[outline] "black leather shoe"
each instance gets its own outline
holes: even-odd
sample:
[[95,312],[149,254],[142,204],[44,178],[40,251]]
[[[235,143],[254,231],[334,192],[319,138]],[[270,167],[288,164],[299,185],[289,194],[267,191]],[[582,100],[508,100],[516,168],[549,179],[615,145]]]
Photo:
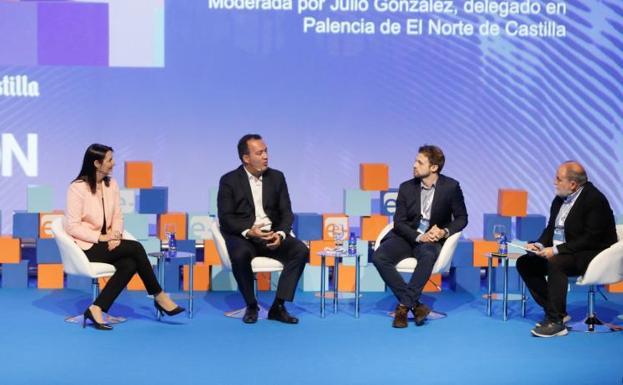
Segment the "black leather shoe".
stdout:
[[183,307],[177,306],[173,309],[169,311],[165,310],[155,299],[154,301],[154,306],[158,312],[162,315],[167,314],[165,315],[172,316],[182,313],[186,310]]
[[257,322],[258,318],[259,307],[256,305],[248,305],[246,308],[245,313],[242,319],[244,323],[250,324],[255,323]]
[[86,308],[88,309],[84,312],[83,319],[83,325],[82,323],[83,328],[85,328],[87,319],[91,321],[95,329],[100,330],[109,331],[113,329],[113,327],[105,323],[100,323],[95,320],[89,308]]
[[276,320],[285,323],[292,324],[296,324],[299,322],[298,318],[290,315],[284,305],[273,304],[269,310],[267,318],[270,320]]
[[418,302],[416,306],[414,306],[411,310],[414,315],[414,319],[416,326],[421,326],[425,323],[426,317],[430,314],[431,310],[428,306],[420,302]]

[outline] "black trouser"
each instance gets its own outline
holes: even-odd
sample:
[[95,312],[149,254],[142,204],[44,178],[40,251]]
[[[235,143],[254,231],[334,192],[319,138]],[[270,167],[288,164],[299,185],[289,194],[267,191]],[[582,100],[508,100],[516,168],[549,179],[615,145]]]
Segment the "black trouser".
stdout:
[[[409,307],[415,306],[419,300],[423,289],[426,283],[430,278],[433,268],[441,249],[441,243],[419,243],[414,246],[401,237],[397,236],[384,240],[379,247],[374,253],[372,258],[375,266],[379,272],[382,278],[392,291],[400,303]],[[408,283],[403,278],[400,273],[396,270],[396,266],[399,262],[408,257],[413,257],[417,259],[417,265]]]
[[95,244],[85,252],[90,262],[99,262],[111,264],[115,266],[116,272],[112,275],[104,288],[93,304],[100,307],[104,312],[108,312],[113,302],[127,285],[135,273],[138,273],[146,288],[148,293],[152,295],[159,294],[162,290],[157,280],[144,248],[139,242],[130,240],[121,240],[121,244],[109,252],[108,248],[108,244],[104,242]]
[[590,262],[597,253],[592,251],[573,254],[559,254],[548,259],[531,254],[527,254],[520,257],[517,261],[516,267],[523,280],[537,303],[543,308],[547,317],[553,321],[560,322],[567,313],[566,308],[566,300],[568,285],[568,277],[573,276],[578,276],[584,274]]
[[251,260],[258,255],[273,258],[281,262],[283,267],[278,284],[276,297],[286,301],[293,301],[295,291],[309,254],[308,248],[298,239],[288,236],[276,250],[269,250],[264,243],[252,241],[239,236],[224,234],[227,248],[230,258],[235,279],[247,305],[257,303],[253,287],[254,276],[251,265]]

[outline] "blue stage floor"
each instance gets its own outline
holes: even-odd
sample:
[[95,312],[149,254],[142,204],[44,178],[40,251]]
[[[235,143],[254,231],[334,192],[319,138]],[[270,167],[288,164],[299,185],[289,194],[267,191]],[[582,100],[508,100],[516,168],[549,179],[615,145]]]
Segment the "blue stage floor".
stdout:
[[[89,294],[73,290],[52,291],[0,289],[0,384],[331,384],[621,384],[623,380],[623,333],[594,334],[572,333],[565,337],[542,339],[531,337],[530,328],[542,315],[531,299],[526,319],[519,317],[519,303],[512,303],[509,321],[502,321],[500,303],[495,304],[493,318],[485,315],[485,301],[466,293],[447,292],[426,296],[424,300],[439,310],[449,312],[449,317],[416,328],[412,323],[407,329],[393,329],[386,312],[395,306],[390,293],[366,293],[362,301],[361,319],[354,319],[352,301],[343,301],[339,314],[328,313],[325,319],[320,319],[318,300],[312,293],[298,293],[295,305],[288,308],[301,318],[301,323],[294,326],[263,320],[254,325],[245,325],[240,320],[223,317],[222,312],[241,306],[241,299],[237,293],[200,293],[195,300],[195,317],[191,321],[183,315],[157,323],[148,297],[139,293],[124,293],[113,307],[113,313],[128,317],[128,321],[108,333],[63,322],[65,315],[81,312],[89,303]],[[612,322],[623,309],[623,295],[609,294],[609,302],[598,297],[598,313],[603,320]],[[585,293],[570,293],[568,310],[575,321],[585,316]],[[261,293],[260,302],[270,303],[274,293]]]

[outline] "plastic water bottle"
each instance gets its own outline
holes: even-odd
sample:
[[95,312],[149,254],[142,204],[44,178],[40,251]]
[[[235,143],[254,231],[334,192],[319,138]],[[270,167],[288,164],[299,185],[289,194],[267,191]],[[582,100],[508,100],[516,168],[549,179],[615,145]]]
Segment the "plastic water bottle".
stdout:
[[354,232],[351,232],[350,235],[348,243],[348,255],[353,256],[357,254],[357,240],[356,236]]
[[501,233],[501,235],[499,239],[499,254],[503,254],[506,255],[508,251],[508,247],[506,234],[505,233]]
[[176,252],[176,241],[175,234],[174,232],[170,232],[169,235],[168,243],[169,251],[171,254],[175,254]]

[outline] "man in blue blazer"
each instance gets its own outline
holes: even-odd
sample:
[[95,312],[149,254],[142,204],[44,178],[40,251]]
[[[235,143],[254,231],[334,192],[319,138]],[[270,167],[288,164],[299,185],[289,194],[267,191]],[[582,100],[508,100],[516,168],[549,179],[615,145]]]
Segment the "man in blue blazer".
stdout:
[[287,312],[284,302],[293,300],[296,287],[302,273],[309,254],[308,248],[299,240],[291,236],[291,228],[294,218],[287,186],[283,173],[268,167],[268,149],[261,136],[256,134],[249,134],[242,137],[238,144],[238,155],[243,164],[236,169],[223,175],[220,180],[217,202],[220,227],[231,259],[233,273],[247,306],[243,319],[244,323],[253,323],[257,322],[259,308],[254,293],[251,260],[258,255],[270,257],[279,260],[284,266],[279,279],[275,301],[268,312],[268,319],[275,320],[291,324],[298,323],[298,319]]
[[584,166],[575,161],[566,161],[559,166],[554,181],[556,196],[551,203],[549,222],[537,241],[526,245],[531,252],[517,259],[517,269],[535,300],[545,310],[545,318],[530,331],[534,335],[540,337],[564,336],[568,333],[564,323],[570,319],[566,311],[566,299],[569,276],[576,276],[584,274],[589,264],[594,257],[617,241],[616,229],[613,212],[606,197],[589,181]]
[[[429,145],[421,146],[413,166],[414,178],[402,183],[399,188],[393,229],[385,236],[373,256],[373,262],[383,279],[398,299],[394,320],[392,326],[398,328],[407,327],[408,311],[414,312],[416,326],[421,326],[430,312],[430,308],[419,301],[424,286],[430,278],[434,264],[447,237],[462,230],[467,224],[468,218],[462,191],[458,182],[451,178],[440,174],[445,163],[445,157],[440,147]],[[402,260],[409,257],[417,258],[417,266],[408,283],[405,281],[395,267]]]

